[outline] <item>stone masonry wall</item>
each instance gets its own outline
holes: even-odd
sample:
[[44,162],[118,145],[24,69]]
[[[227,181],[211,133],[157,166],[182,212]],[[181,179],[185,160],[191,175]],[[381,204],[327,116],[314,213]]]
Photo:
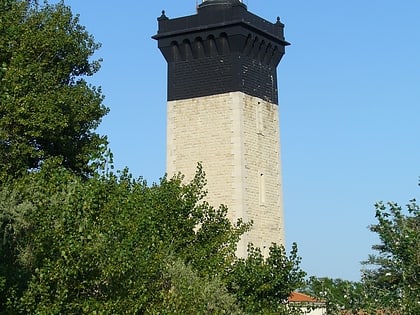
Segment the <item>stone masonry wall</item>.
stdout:
[[228,93],[168,102],[167,131],[167,171],[170,176],[181,171],[189,181],[194,175],[197,163],[201,162],[206,173],[208,194],[207,200],[215,207],[221,204],[227,205],[229,209],[228,215],[230,220],[235,221],[239,218],[254,222],[252,230],[242,239],[238,249],[238,255],[245,256],[247,243],[251,242],[262,249],[266,255],[271,242],[284,244],[284,226],[282,197],[278,110],[278,106],[240,92]]

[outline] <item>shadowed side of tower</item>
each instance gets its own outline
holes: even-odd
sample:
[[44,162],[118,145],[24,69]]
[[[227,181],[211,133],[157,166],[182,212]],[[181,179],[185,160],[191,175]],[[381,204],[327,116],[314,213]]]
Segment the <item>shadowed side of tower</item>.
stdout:
[[167,159],[167,171],[169,175],[180,172],[190,179],[194,175],[197,162],[201,162],[207,175],[209,193],[207,199],[212,205],[225,204],[229,209],[228,216],[233,221],[239,218],[254,222],[252,230],[239,243],[238,254],[245,257],[247,242],[267,250],[272,242],[284,245],[284,224],[282,199],[277,78],[276,69],[288,44],[284,39],[283,32],[284,25],[278,19],[276,23],[271,23],[249,12],[244,4],[237,0],[214,0],[202,2],[195,15],[170,19],[164,13],[158,18],[159,28],[157,35],[153,36],[168,64]]

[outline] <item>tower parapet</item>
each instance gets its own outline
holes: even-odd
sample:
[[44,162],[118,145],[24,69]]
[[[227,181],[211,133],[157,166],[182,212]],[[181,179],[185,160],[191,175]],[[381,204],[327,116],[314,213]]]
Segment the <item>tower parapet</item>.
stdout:
[[284,26],[279,19],[274,23],[269,22],[249,12],[245,4],[237,0],[230,1],[224,0],[203,1],[198,7],[196,15],[170,19],[163,13],[158,20],[159,27],[158,32],[153,38],[158,40],[158,46],[168,63],[168,101],[238,91],[261,98],[270,102],[278,104],[276,68],[285,52],[285,46],[290,45],[284,38]]

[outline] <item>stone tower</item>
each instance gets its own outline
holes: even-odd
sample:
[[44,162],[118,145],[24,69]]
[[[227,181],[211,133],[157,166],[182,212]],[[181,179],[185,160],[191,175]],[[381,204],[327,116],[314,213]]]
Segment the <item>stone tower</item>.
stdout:
[[169,19],[164,12],[158,19],[158,33],[153,36],[168,64],[167,117],[167,173],[171,175],[180,172],[186,175],[186,179],[191,179],[196,171],[197,162],[201,162],[206,173],[208,194],[207,200],[214,206],[225,204],[229,209],[228,216],[233,221],[239,218],[253,222],[253,229],[242,239],[238,249],[238,255],[245,256],[247,243],[251,242],[266,254],[271,243],[284,244],[284,226],[280,153],[278,95],[276,69],[288,45],[283,36],[284,26],[278,18],[276,23],[271,23],[249,12],[246,5],[238,0],[208,0],[201,3],[197,8],[197,14],[185,17]]

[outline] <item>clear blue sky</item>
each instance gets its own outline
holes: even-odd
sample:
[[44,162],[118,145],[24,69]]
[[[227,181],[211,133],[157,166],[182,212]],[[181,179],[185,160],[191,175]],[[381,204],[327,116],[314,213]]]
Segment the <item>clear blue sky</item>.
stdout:
[[[326,0],[274,0],[268,1],[244,0],[250,11],[274,23],[278,15],[286,26],[285,31],[286,39],[291,43],[278,69],[283,177],[287,243],[297,242],[303,259],[302,266],[310,275],[359,280],[360,262],[367,257],[376,238],[366,227],[374,222],[374,202],[381,200],[393,200],[403,205],[411,198],[419,197],[418,179],[420,168],[420,0],[358,0],[348,1]],[[142,176],[150,182],[158,181],[165,171],[166,85],[166,64],[151,36],[157,32],[157,18],[164,8],[169,18],[195,14],[196,0],[115,1],[93,0],[65,0],[80,15],[82,24],[104,45],[96,55],[104,59],[101,71],[90,81],[95,85],[101,85],[106,98],[105,103],[111,110],[102,123],[99,132],[108,136],[118,170],[127,165],[135,176]]]

